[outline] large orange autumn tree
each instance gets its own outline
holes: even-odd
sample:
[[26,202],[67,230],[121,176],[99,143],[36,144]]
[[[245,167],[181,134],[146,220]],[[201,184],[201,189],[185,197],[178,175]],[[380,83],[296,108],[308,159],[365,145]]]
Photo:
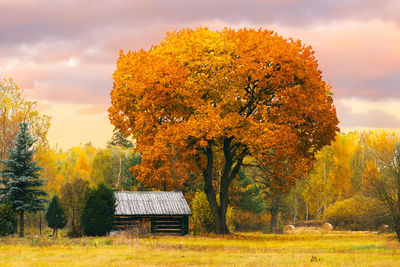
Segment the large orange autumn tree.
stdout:
[[[270,158],[276,155],[278,166],[287,158],[304,160],[311,157],[315,151],[333,140],[338,122],[327,84],[323,80],[311,48],[302,45],[300,41],[287,40],[271,31],[247,29],[237,30],[228,29],[218,32],[200,28],[195,30],[188,29],[171,33],[158,45],[147,50],[133,51],[120,54],[113,77],[114,81],[109,112],[110,121],[126,135],[132,135],[137,141],[137,151],[142,154],[142,163],[132,169],[143,183],[166,190],[181,188],[190,174],[204,178],[204,189],[213,214],[217,233],[229,233],[226,223],[226,213],[229,202],[229,187],[243,165],[245,157],[250,156],[273,163]],[[216,155],[222,155],[224,159],[219,180],[215,180]]]

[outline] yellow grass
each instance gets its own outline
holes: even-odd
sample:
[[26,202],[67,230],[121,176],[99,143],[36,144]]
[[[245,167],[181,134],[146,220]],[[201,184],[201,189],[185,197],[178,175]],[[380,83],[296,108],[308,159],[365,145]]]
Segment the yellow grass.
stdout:
[[110,266],[174,266],[203,265],[234,266],[376,266],[400,266],[400,246],[393,236],[364,232],[339,232],[301,231],[296,228],[297,232],[281,235],[268,235],[259,233],[239,234],[221,237],[215,236],[163,236],[144,238],[130,238],[126,235],[98,238],[82,238],[76,239],[39,237],[17,238],[0,238],[0,266],[97,266],[101,267]]

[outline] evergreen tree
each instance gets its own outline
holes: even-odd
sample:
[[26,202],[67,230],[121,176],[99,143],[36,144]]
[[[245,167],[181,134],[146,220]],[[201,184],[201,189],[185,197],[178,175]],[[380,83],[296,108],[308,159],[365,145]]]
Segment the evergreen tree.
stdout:
[[12,204],[8,201],[4,199],[0,203],[0,236],[3,236],[15,233],[16,232],[17,220],[16,215],[12,207]]
[[261,196],[261,186],[256,183],[247,175],[245,170],[241,170],[239,173],[238,181],[241,189],[243,189],[238,192],[237,207],[244,211],[249,211],[256,214],[265,211],[266,207],[265,207],[263,198]]
[[87,199],[81,218],[81,223],[85,234],[91,236],[103,236],[107,234],[112,230],[115,210],[116,208],[116,200],[112,189],[109,188],[103,184],[99,184],[96,188],[89,190]]
[[20,237],[24,237],[24,212],[35,212],[45,210],[45,205],[48,201],[42,198],[48,194],[40,188],[44,185],[44,179],[40,179],[40,174],[38,173],[41,169],[33,159],[35,151],[32,147],[36,140],[28,133],[28,124],[24,122],[25,123],[18,123],[20,128],[15,140],[13,141],[14,147],[8,150],[8,157],[5,161],[0,161],[4,166],[4,169],[0,170],[1,177],[0,182],[1,187],[0,192],[5,198],[9,200],[12,205],[14,210],[19,213],[20,219]]
[[50,203],[46,213],[45,218],[47,222],[48,227],[52,228],[53,230],[53,236],[58,234],[58,229],[64,228],[66,226],[67,222],[67,218],[59,202],[59,198],[58,195],[54,195]]
[[123,176],[127,178],[126,179],[122,181],[122,184],[123,190],[142,191],[150,190],[149,189],[149,187],[144,186],[141,182],[137,180],[137,174],[133,173],[130,169],[130,168],[139,164],[141,164],[141,158],[140,154],[132,152],[128,157],[126,157],[122,163],[123,167]]
[[110,148],[113,146],[119,146],[125,148],[131,148],[133,147],[133,143],[125,137],[123,133],[118,129],[115,128],[113,131],[112,139],[108,142],[107,147]]
[[117,175],[116,174],[117,179],[117,183],[112,187],[115,189],[122,189],[123,187],[124,182],[122,178],[123,172],[123,162],[126,158],[126,154],[123,150],[132,149],[133,147],[133,143],[124,136],[124,135],[119,129],[115,128],[113,132],[112,139],[108,142],[107,147],[108,149],[113,150],[113,154],[118,156],[118,162],[119,160]]

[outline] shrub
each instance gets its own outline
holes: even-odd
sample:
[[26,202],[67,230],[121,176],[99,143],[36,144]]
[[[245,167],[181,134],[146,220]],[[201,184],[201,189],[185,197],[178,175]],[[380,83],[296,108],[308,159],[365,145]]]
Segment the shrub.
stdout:
[[213,232],[214,230],[214,222],[210,207],[205,193],[201,191],[196,192],[196,193],[192,202],[192,211],[193,215],[191,217],[193,228],[194,233],[206,233]]
[[[214,220],[212,214],[206,195],[203,191],[198,191],[195,195],[192,202],[192,211],[193,215],[190,217],[192,229],[195,234],[202,233],[207,233],[214,232],[215,228]],[[228,207],[227,214],[227,225],[230,230],[234,230],[232,219],[232,209]]]
[[124,232],[130,237],[135,238],[148,238],[151,234],[151,230],[149,226],[150,225],[144,225],[140,222],[136,221],[137,222],[133,222],[130,226],[126,228]]
[[46,213],[45,218],[47,222],[48,227],[52,228],[53,230],[53,235],[57,235],[58,231],[58,229],[64,228],[66,226],[67,222],[67,218],[59,202],[59,197],[56,195],[54,195],[50,203]]
[[87,193],[89,189],[89,182],[81,178],[75,178],[71,183],[67,183],[62,186],[61,191],[61,196],[60,200],[62,207],[68,218],[69,229],[67,233],[69,237],[79,237],[83,235],[83,231],[81,226],[81,222],[80,220],[84,206],[86,202],[87,197]]
[[248,211],[244,211],[236,209],[233,212],[233,224],[235,228],[235,230],[240,231],[260,231],[269,227],[270,219],[270,215],[266,213],[255,213]]
[[17,218],[11,203],[5,200],[4,200],[0,202],[0,236],[4,236],[12,234],[16,232],[17,224]]
[[369,198],[362,196],[355,196],[355,197],[341,201],[336,202],[327,209],[325,213],[325,219],[335,227],[340,229],[351,230],[376,230],[383,224],[387,224],[391,221],[388,212],[381,202],[374,198]]
[[81,223],[83,230],[86,235],[93,236],[103,236],[108,234],[112,230],[113,226],[114,215],[116,207],[116,200],[112,189],[109,188],[103,184],[99,184],[96,188],[89,190],[87,198],[82,214],[81,219]]

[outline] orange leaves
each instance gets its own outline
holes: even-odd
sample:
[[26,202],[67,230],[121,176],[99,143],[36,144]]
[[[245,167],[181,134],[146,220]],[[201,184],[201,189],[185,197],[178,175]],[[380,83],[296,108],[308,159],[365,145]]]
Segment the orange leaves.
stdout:
[[332,140],[337,130],[338,122],[332,100],[327,92],[311,48],[305,46],[299,41],[287,40],[271,31],[247,29],[236,30],[226,29],[220,32],[211,31],[205,28],[200,28],[195,30],[187,29],[177,32],[168,33],[166,38],[159,44],[146,51],[121,53],[113,76],[114,86],[111,94],[110,121],[125,134],[132,134],[137,140],[137,150],[143,155],[143,163],[137,168],[139,179],[153,183],[175,184],[172,187],[180,187],[191,172],[201,172],[204,167],[204,149],[211,140],[218,150],[227,138],[232,138],[232,152],[245,151],[249,155],[264,161],[284,173],[282,164],[287,164],[288,157],[293,162],[303,163],[315,151]]

